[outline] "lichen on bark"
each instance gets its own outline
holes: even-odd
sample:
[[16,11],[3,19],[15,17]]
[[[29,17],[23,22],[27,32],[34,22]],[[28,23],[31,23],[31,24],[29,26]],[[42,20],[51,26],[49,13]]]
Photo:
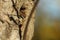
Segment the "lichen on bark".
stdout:
[[[25,33],[25,32],[28,19],[32,10],[34,6],[35,2],[31,0],[0,0],[0,40],[25,40],[31,40],[33,35],[34,29],[34,12],[28,25],[26,36],[24,33]],[[25,35],[25,39],[24,38],[24,34]]]

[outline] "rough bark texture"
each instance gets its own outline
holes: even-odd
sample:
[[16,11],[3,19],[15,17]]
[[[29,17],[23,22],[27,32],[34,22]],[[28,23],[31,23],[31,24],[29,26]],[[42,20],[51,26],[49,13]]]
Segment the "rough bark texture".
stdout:
[[[30,14],[33,8],[35,2],[33,1],[35,0],[0,0],[0,40],[31,40],[33,36],[34,28],[34,12],[31,18],[29,23],[27,22]],[[28,28],[25,27],[28,26]]]

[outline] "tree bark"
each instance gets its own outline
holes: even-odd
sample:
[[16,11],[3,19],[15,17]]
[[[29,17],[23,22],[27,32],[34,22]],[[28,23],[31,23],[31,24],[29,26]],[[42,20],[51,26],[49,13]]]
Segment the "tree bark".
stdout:
[[[35,10],[34,4],[36,7],[35,2],[34,0],[0,0],[0,40],[31,40],[33,36],[34,30],[34,23],[35,17],[34,19],[35,15],[34,16],[35,12],[34,10]],[[32,15],[31,16],[31,14],[32,14]]]

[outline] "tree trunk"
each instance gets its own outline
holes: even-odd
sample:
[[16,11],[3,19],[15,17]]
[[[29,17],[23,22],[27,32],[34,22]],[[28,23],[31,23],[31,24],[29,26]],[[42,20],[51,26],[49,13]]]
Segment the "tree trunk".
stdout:
[[35,2],[34,0],[0,0],[0,40],[31,40],[33,36],[34,30],[34,20],[35,14],[34,16],[35,12],[34,9],[35,11],[35,5],[36,7]]

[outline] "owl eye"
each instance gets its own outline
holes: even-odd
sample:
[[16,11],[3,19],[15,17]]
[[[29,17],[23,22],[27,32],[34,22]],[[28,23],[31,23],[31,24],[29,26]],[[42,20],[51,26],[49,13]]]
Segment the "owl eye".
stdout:
[[19,9],[21,10],[19,11],[27,9],[23,6]]
[[20,7],[20,13],[21,11],[20,16],[20,17],[24,19],[26,16],[25,12],[26,8],[26,7],[22,5],[21,9]]

